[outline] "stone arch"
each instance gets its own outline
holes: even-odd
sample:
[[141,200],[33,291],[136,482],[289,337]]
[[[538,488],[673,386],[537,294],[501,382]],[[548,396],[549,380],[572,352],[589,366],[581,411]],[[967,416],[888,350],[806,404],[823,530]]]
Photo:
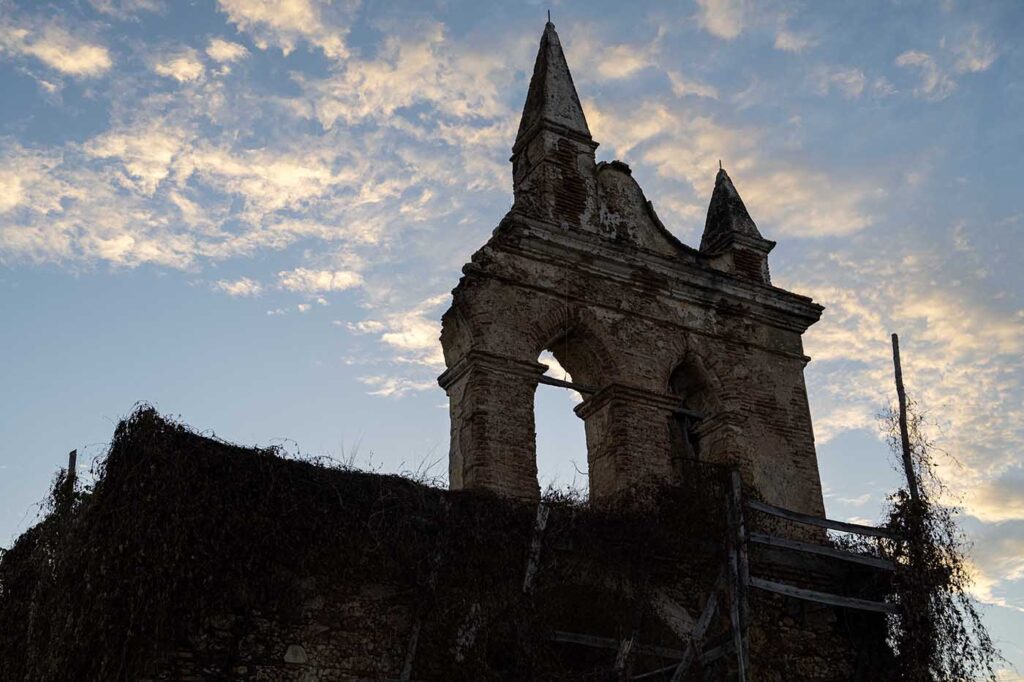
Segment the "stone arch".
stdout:
[[446,366],[452,366],[456,360],[464,356],[473,344],[475,334],[469,322],[458,306],[453,305],[442,315],[442,324],[440,336],[440,341]]
[[[576,384],[598,390],[614,382],[619,375],[619,364],[612,349],[607,346],[608,331],[590,310],[559,304],[535,319],[525,335],[531,357],[536,358],[545,351],[550,352]],[[571,419],[581,419],[585,437],[586,471],[575,470],[588,476],[588,485],[593,494],[593,481],[589,479],[589,473],[592,469],[595,452],[608,439],[607,426],[600,420],[594,420],[580,411],[581,405],[577,405]],[[535,432],[534,450],[539,462],[542,455]],[[548,412],[546,422],[559,421]],[[541,414],[534,414],[535,424],[542,420]],[[537,391],[558,390],[538,386]],[[538,396],[535,392],[534,409],[538,404]],[[583,392],[585,400],[593,394]]]
[[587,314],[574,307],[560,306],[538,318],[530,328],[530,351],[534,359],[544,350],[550,351],[558,361],[570,374],[575,382],[598,388],[614,381],[618,376],[618,365],[605,340],[605,335],[600,325]]
[[709,369],[708,364],[699,354],[691,350],[687,352],[673,364],[667,376],[665,385],[667,393],[681,398],[681,406],[701,413],[709,418],[721,410],[721,399],[722,389],[720,381],[714,372]]
[[705,436],[710,425],[714,424],[722,415],[722,395],[721,384],[717,376],[708,369],[707,365],[699,354],[690,350],[672,366],[666,380],[666,392],[678,401],[677,407],[684,411],[674,413],[669,420],[669,440],[673,466],[680,474],[687,461],[706,461],[712,458],[710,445]]

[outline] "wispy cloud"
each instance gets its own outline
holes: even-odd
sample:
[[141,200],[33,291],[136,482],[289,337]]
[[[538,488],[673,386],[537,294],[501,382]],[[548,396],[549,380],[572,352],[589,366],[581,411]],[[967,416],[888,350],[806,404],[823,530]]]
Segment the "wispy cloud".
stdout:
[[820,39],[810,34],[796,32],[786,29],[780,29],[776,35],[774,45],[776,49],[788,52],[796,53],[800,53],[818,44]]
[[65,75],[84,78],[96,77],[105,73],[113,66],[113,60],[109,50],[104,45],[76,35],[56,22],[44,22],[40,20],[17,23],[9,16],[0,16],[0,55],[6,52],[12,55],[32,58]]
[[218,6],[228,19],[240,29],[251,34],[257,46],[263,49],[273,46],[279,47],[285,54],[292,52],[301,40],[322,50],[326,56],[334,58],[345,58],[349,53],[344,39],[348,32],[347,21],[357,2],[340,2],[335,5],[320,3],[313,0],[218,0]]
[[936,100],[946,99],[956,88],[956,81],[941,68],[930,54],[915,50],[909,50],[899,55],[894,62],[897,66],[914,69],[918,71],[920,78],[918,85],[914,89],[914,95]]
[[346,271],[312,270],[300,267],[290,271],[283,271],[278,273],[278,282],[281,287],[290,291],[308,294],[315,294],[345,290],[360,286],[363,282],[362,276],[358,272]]
[[698,10],[697,18],[700,26],[713,35],[722,39],[731,40],[740,35],[744,28],[745,12],[744,0],[697,0]]
[[207,55],[216,62],[234,62],[243,59],[249,55],[249,52],[244,45],[219,38],[214,38],[209,43],[205,50]]
[[247,297],[258,296],[263,290],[262,285],[257,281],[247,277],[243,277],[237,280],[219,280],[213,283],[215,288],[233,297]]
[[154,71],[159,75],[171,78],[180,82],[189,82],[198,80],[203,76],[205,69],[204,64],[200,59],[196,50],[192,48],[183,48],[158,58],[153,67]]
[[816,91],[821,95],[827,95],[833,90],[837,90],[845,99],[856,99],[863,93],[868,80],[863,71],[856,68],[832,67],[820,66],[812,72],[811,81]]

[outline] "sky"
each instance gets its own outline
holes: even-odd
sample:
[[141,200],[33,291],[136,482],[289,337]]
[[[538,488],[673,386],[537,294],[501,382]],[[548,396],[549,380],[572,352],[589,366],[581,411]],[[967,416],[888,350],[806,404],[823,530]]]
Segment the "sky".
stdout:
[[[889,332],[900,332],[907,389],[929,415],[950,497],[963,506],[976,584],[993,635],[1009,660],[1001,680],[1020,680],[1024,665],[1024,210],[1021,199],[1024,174],[1024,4],[1017,1],[697,2],[508,2],[308,0],[71,0],[61,3],[0,1],[0,547],[32,524],[53,474],[76,447],[85,463],[103,454],[117,422],[142,400],[204,432],[244,444],[279,445],[290,453],[328,456],[371,469],[444,478],[448,443],[448,403],[435,378],[443,368],[437,333],[462,265],[483,244],[511,204],[510,151],[548,7],[558,29],[601,160],[626,160],[667,227],[685,243],[697,246],[720,158],[764,236],[779,243],[770,258],[774,285],[813,297],[827,309],[805,337],[808,386],[828,515],[877,523],[898,480],[876,416],[893,397]],[[537,397],[539,467],[543,484],[586,486],[585,443],[571,394],[546,386]]]

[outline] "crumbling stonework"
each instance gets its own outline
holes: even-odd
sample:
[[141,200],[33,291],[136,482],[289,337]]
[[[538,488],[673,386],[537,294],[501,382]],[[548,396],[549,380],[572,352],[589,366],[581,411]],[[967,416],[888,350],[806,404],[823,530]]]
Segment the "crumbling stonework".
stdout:
[[[773,244],[762,238],[724,170],[717,177],[700,250],[683,245],[665,229],[623,162],[595,163],[592,140],[552,24],[547,24],[513,155],[516,202],[489,242],[473,256],[446,312],[441,339],[448,369],[439,379],[451,402],[451,489],[444,491],[398,477],[333,468],[202,437],[143,408],[120,424],[93,490],[79,493],[57,479],[51,513],[0,556],[0,679],[283,680],[753,680],[769,682],[895,679],[884,611],[849,608],[851,603],[891,605],[893,583],[873,553],[845,563],[815,526],[816,548],[794,553],[793,514],[779,518],[754,499],[821,516],[822,502],[804,381],[801,334],[822,312],[811,300],[771,286],[766,257]],[[587,397],[575,410],[586,426],[592,505],[550,496],[538,505],[520,503],[538,498],[532,401],[545,367],[535,360],[544,348],[552,352]]]
[[[745,481],[770,502],[812,514],[824,513],[804,380],[801,334],[819,318],[822,308],[805,297],[771,286],[766,258],[775,243],[762,238],[725,170],[719,170],[699,250],[683,245],[662,223],[624,162],[596,163],[592,138],[553,25],[546,24],[512,157],[515,203],[488,241],[466,265],[443,321],[442,342],[447,369],[438,380],[449,396],[451,419],[450,484],[453,489],[480,488],[526,499],[538,498],[533,405],[538,380],[547,368],[536,360],[548,349],[578,384],[594,389],[575,412],[585,423],[591,498],[599,504],[648,481],[677,482],[686,458],[738,466]],[[703,415],[699,421],[680,419],[680,408]]]

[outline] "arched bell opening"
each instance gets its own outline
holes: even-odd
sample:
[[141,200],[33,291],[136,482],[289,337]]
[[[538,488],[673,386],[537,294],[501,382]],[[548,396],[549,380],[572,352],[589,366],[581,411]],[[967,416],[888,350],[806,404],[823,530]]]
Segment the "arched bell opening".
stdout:
[[718,411],[718,397],[715,390],[715,383],[699,359],[693,356],[689,356],[678,363],[669,376],[668,393],[679,399],[669,421],[669,438],[672,460],[677,471],[681,473],[686,465],[709,460],[706,444],[702,442],[702,427],[715,417]]
[[[537,387],[534,406],[536,435],[535,442],[540,490],[552,490],[588,499],[590,495],[590,473],[592,453],[604,436],[575,412],[585,399],[608,381],[612,368],[594,335],[582,325],[576,324],[545,342],[536,361],[548,367]],[[554,381],[545,384],[544,378]]]
[[[541,492],[556,491],[576,497],[586,498],[589,493],[589,473],[587,443],[584,423],[574,412],[575,407],[581,403],[584,397],[576,390],[539,383],[534,402],[538,480]],[[538,362],[549,367],[543,376],[559,381],[570,383],[575,379],[563,366],[552,352],[545,350],[537,358]]]

